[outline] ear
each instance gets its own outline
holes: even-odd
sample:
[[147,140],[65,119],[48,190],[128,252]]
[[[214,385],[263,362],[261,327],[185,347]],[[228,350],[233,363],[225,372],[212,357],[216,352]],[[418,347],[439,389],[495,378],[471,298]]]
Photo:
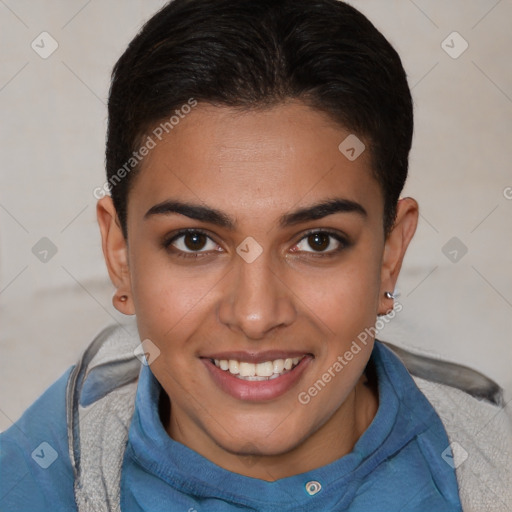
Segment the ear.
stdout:
[[105,260],[110,278],[117,290],[113,298],[113,304],[116,309],[127,315],[132,315],[135,313],[133,303],[128,260],[127,243],[124,237],[120,223],[111,197],[105,196],[97,202],[97,217],[102,239],[102,247]]
[[417,202],[411,198],[404,198],[398,201],[396,219],[392,230],[387,237],[384,249],[381,271],[381,283],[379,307],[378,314],[384,315],[390,312],[393,307],[393,298],[385,298],[385,291],[394,292],[398,277],[407,248],[416,230],[418,220],[419,210]]

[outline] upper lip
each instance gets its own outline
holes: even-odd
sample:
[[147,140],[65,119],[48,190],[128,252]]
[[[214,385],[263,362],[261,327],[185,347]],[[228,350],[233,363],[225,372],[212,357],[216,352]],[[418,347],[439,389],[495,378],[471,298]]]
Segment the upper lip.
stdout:
[[200,357],[208,359],[227,360],[234,360],[253,363],[258,363],[280,359],[285,359],[305,356],[311,354],[305,351],[267,350],[269,351],[255,352],[237,351],[223,352],[219,352],[201,356]]

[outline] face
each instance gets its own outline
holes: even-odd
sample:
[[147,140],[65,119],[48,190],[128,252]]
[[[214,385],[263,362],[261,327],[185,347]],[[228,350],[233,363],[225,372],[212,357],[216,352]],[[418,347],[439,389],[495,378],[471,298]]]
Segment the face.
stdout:
[[[255,452],[272,458],[292,452],[330,429],[337,432],[354,426],[354,393],[374,345],[370,338],[348,362],[343,356],[361,332],[375,324],[376,315],[392,308],[392,300],[383,298],[385,290],[393,290],[405,248],[416,226],[413,201],[399,206],[398,228],[386,239],[383,229],[383,194],[371,172],[369,150],[351,162],[337,147],[351,133],[299,102],[289,102],[266,110],[245,112],[199,104],[148,154],[128,196],[127,244],[123,241],[109,197],[98,208],[108,266],[114,283],[130,297],[122,311],[136,314],[141,340],[149,339],[160,351],[150,368],[170,398],[171,409],[168,434],[213,460],[222,456]],[[308,391],[321,379],[324,383],[316,393]]]

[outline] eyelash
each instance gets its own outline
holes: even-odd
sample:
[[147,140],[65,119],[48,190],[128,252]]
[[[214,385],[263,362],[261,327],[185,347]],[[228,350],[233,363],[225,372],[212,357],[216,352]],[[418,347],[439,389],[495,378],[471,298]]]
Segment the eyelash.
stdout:
[[[332,257],[351,246],[351,242],[344,236],[336,232],[326,229],[315,229],[306,232],[293,246],[297,245],[305,239],[314,234],[325,234],[335,239],[340,244],[338,248],[325,252],[320,251],[304,252],[310,257],[316,258],[320,257],[325,258]],[[179,249],[171,249],[172,244],[177,240],[188,234],[200,234],[205,236],[211,241],[215,242],[207,232],[197,228],[183,229],[174,234],[163,242],[163,247],[174,255],[181,258],[188,258],[195,259],[207,256],[211,251],[203,252],[186,252]],[[300,253],[302,251],[295,251]]]
[[212,241],[214,241],[208,233],[200,229],[194,228],[187,229],[181,230],[164,241],[163,245],[166,250],[170,251],[174,255],[181,258],[190,258],[195,259],[206,256],[208,253],[200,252],[191,252],[187,253],[178,249],[172,249],[171,247],[173,242],[184,236],[188,234],[200,234],[205,236]]
[[295,245],[297,245],[301,242],[306,239],[310,236],[316,234],[324,234],[335,239],[339,243],[339,247],[326,252],[320,251],[305,252],[310,258],[326,258],[333,257],[337,255],[344,250],[352,246],[348,238],[349,237],[344,236],[337,232],[327,229],[312,229],[303,234],[302,236]]

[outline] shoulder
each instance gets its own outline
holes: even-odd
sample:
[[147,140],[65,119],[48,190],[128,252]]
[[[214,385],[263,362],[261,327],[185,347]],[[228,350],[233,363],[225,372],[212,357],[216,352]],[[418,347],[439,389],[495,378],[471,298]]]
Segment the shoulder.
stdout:
[[[86,349],[77,364],[70,368],[27,409],[20,419],[0,436],[0,510],[31,511],[53,511],[57,508],[64,510],[76,510],[75,481],[80,473],[80,461],[95,465],[105,453],[98,453],[96,435],[100,435],[106,453],[111,454],[114,449],[109,445],[122,446],[122,442],[115,444],[115,434],[126,429],[120,429],[119,418],[123,419],[127,428],[131,414],[137,377],[140,363],[133,352],[139,341],[132,326],[110,326],[99,333]],[[82,453],[81,449],[84,439],[87,449]]]
[[512,418],[511,401],[507,404],[503,397],[503,390],[493,381],[475,370],[453,363],[439,360],[407,351],[389,344],[385,344],[397,354],[413,377],[417,386],[433,407],[442,422],[449,439],[450,444],[438,456],[455,469],[461,501],[464,509],[493,511],[512,510],[512,463]]
[[73,472],[69,457],[66,412],[66,389],[69,376],[73,368],[69,368],[58,380],[39,397],[11,427],[0,435],[0,509],[21,511],[25,510],[38,511],[54,510],[55,503],[67,503],[70,510],[74,507],[73,488]]
[[461,501],[465,509],[493,511],[512,510],[512,489],[510,485],[512,481],[512,419],[510,407],[502,404],[498,405],[477,398],[464,391],[449,386],[415,377],[416,384],[431,403],[442,421],[451,444],[439,455],[455,469],[459,486]]

